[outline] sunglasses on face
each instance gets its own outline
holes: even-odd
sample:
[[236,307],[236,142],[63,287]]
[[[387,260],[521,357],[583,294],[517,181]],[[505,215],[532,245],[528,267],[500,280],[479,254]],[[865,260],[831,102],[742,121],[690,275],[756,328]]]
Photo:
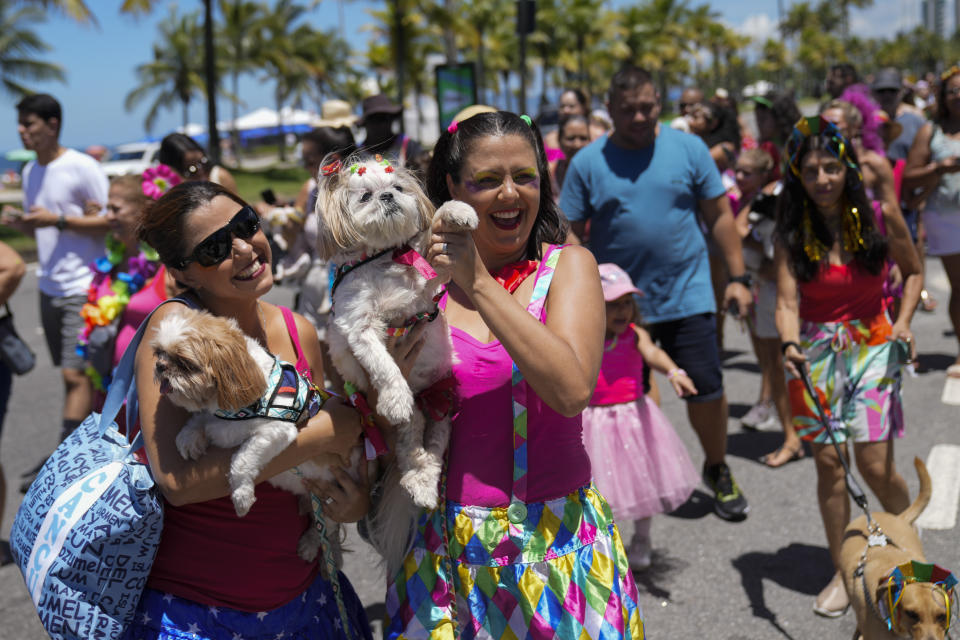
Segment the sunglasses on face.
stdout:
[[197,162],[186,166],[185,173],[187,178],[191,178],[195,177],[202,172],[207,172],[210,167],[210,161],[205,155]]
[[198,243],[190,255],[182,259],[174,267],[182,270],[192,262],[196,262],[205,267],[210,267],[221,263],[230,255],[234,236],[243,240],[250,240],[260,229],[260,219],[256,212],[249,206],[245,206],[224,226],[211,234]]

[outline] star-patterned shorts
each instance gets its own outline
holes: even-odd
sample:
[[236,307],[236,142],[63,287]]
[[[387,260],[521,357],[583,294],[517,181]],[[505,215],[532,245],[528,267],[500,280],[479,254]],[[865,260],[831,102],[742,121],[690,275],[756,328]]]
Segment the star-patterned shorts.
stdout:
[[[211,607],[155,590],[149,589],[144,590],[132,624],[125,632],[123,640],[312,640],[319,638],[346,638],[330,582],[319,576],[301,596],[278,608],[265,612],[253,613],[220,607]],[[352,627],[351,640],[373,640],[363,606],[346,577],[340,573],[340,584],[345,606]]]

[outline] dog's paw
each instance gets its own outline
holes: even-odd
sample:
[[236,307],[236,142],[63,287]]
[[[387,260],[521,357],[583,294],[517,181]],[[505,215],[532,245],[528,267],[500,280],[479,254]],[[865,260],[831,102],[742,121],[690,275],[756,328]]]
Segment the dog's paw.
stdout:
[[447,223],[451,225],[466,229],[476,229],[478,225],[478,217],[474,209],[468,204],[461,201],[451,200],[441,205],[436,212],[435,216]]
[[231,496],[237,515],[241,517],[245,516],[250,510],[256,500],[254,488],[253,484],[243,484],[233,489]]
[[208,446],[208,440],[203,430],[199,429],[183,428],[178,434],[175,441],[178,451],[184,459],[196,460],[204,454]]
[[431,473],[429,469],[412,469],[403,473],[400,482],[401,487],[409,494],[417,506],[425,508],[435,508],[438,504],[439,499],[438,484],[439,476]]
[[319,550],[321,546],[321,536],[315,525],[311,524],[299,539],[297,548],[298,556],[306,562],[312,562],[317,558]]
[[380,391],[377,404],[377,413],[392,424],[399,424],[409,421],[414,409],[414,398],[407,385],[393,385]]

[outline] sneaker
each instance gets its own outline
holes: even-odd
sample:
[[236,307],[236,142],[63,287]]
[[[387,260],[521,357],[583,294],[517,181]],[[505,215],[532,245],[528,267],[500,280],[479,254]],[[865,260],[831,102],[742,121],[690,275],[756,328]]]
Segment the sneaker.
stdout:
[[834,618],[842,616],[850,605],[850,601],[839,571],[816,598],[813,609],[816,614],[830,618]]
[[718,516],[728,521],[740,521],[745,519],[750,509],[746,499],[733,478],[727,463],[720,463],[715,465],[704,468],[703,477],[705,483],[714,493],[715,498],[714,509]]
[[741,425],[745,428],[751,430],[758,430],[771,429],[776,427],[776,417],[771,403],[756,403],[741,419]]

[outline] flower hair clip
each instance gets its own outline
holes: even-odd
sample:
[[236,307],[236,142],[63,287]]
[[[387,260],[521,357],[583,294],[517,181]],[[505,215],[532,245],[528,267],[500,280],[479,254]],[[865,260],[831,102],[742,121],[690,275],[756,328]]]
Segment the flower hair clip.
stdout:
[[333,162],[322,167],[321,170],[321,174],[324,176],[329,176],[340,171],[342,167],[342,162],[338,159]]
[[447,132],[451,134],[451,135],[455,134],[458,128],[458,122],[455,120],[450,123],[450,124],[447,128]]
[[168,191],[182,181],[179,175],[170,167],[164,164],[160,164],[156,166],[147,168],[143,173],[142,178],[141,188],[145,196],[153,200],[157,200]]

